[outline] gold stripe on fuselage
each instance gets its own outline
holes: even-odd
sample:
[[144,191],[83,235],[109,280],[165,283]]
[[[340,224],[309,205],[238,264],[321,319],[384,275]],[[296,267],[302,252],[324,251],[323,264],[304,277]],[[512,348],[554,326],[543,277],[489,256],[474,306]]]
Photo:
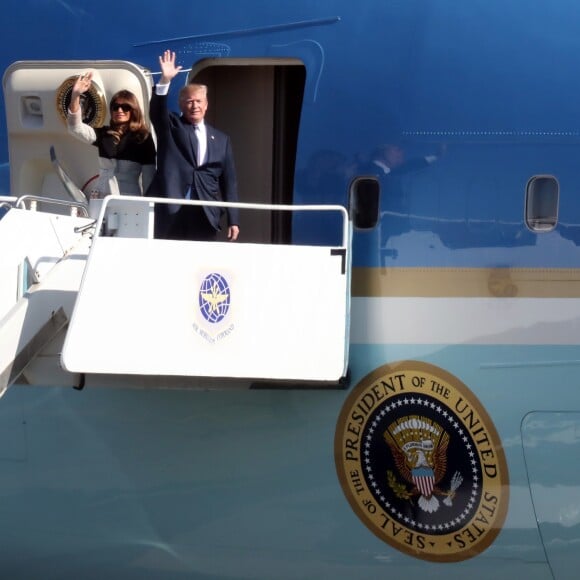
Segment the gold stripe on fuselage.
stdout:
[[496,297],[507,298],[580,298],[580,269],[568,268],[559,269],[513,268],[384,268],[354,268],[352,274],[352,297]]

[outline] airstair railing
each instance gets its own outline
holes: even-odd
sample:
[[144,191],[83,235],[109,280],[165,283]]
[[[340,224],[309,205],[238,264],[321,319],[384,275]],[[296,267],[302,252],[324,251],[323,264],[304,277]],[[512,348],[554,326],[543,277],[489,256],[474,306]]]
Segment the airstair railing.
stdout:
[[[19,197],[13,206],[19,209],[27,209],[32,211],[36,211],[38,202],[45,204],[49,204],[63,206],[70,208],[71,215],[76,216],[80,213],[83,217],[88,217],[88,210],[86,204],[71,201],[26,194]],[[29,203],[29,207],[27,207],[26,203]]]
[[115,205],[121,203],[126,206],[127,204],[144,205],[148,208],[153,204],[178,205],[203,206],[213,206],[223,208],[235,208],[249,210],[304,212],[336,212],[342,216],[342,239],[341,246],[346,247],[350,239],[350,226],[349,217],[346,207],[339,205],[320,204],[296,205],[251,203],[243,202],[206,201],[151,197],[129,196],[108,196],[102,200],[102,205],[97,219],[96,232],[102,231],[101,227],[106,216],[108,207],[111,212]]

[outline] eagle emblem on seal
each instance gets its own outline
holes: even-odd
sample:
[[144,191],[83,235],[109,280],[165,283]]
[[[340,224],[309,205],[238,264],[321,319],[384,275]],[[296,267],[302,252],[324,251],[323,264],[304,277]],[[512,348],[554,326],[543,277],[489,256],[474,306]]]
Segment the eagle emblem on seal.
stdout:
[[389,425],[383,436],[392,453],[394,462],[401,477],[411,486],[410,490],[404,485],[397,482],[392,472],[388,473],[389,485],[399,498],[408,499],[418,495],[417,505],[425,512],[435,513],[441,505],[437,496],[444,496],[444,503],[451,507],[453,498],[462,481],[461,475],[457,472],[452,479],[451,488],[447,491],[440,489],[439,485],[445,476],[447,469],[447,453],[449,442],[449,435],[438,423],[426,417],[414,415],[398,419]]

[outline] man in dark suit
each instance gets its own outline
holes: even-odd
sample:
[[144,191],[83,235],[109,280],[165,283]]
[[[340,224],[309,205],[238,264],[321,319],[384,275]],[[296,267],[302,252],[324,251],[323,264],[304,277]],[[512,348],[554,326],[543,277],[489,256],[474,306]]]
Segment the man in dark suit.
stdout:
[[[150,106],[150,115],[157,137],[157,168],[153,181],[146,192],[146,196],[196,200],[238,202],[237,181],[230,139],[227,135],[206,124],[204,120],[208,105],[206,85],[190,84],[183,87],[179,94],[180,115],[168,111],[167,98],[171,81],[183,67],[175,65],[175,53],[167,50],[159,57],[162,73],[160,81],[154,88]],[[220,227],[220,219],[223,209],[216,206],[183,206],[157,204],[155,211],[155,225],[156,237],[175,239],[202,240],[215,240]],[[226,208],[229,241],[235,241],[239,234],[239,213],[237,208]]]

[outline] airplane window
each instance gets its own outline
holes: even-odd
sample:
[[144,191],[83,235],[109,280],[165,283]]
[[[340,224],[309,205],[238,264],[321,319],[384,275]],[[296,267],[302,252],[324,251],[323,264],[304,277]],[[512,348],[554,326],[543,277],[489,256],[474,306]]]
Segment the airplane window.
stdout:
[[378,180],[374,177],[357,177],[350,183],[349,194],[350,206],[349,210],[354,227],[358,229],[372,229],[378,224],[379,212],[380,186]]
[[555,177],[550,175],[538,175],[530,178],[526,187],[526,201],[525,214],[526,224],[532,231],[541,232],[547,232],[554,229],[558,220],[559,184]]

